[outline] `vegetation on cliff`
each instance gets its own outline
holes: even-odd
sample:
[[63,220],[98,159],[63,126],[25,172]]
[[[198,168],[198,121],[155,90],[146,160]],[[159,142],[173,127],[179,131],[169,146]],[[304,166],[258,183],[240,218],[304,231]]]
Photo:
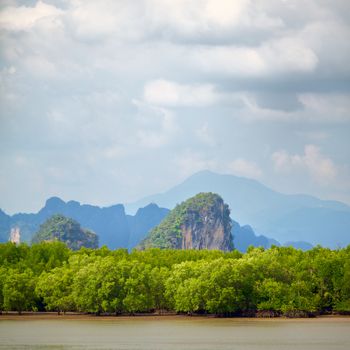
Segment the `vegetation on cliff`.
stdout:
[[[176,206],[160,224],[151,230],[148,236],[140,243],[139,248],[143,249],[148,248],[175,249],[211,249],[232,250],[233,246],[232,241],[230,211],[228,207],[219,195],[212,193],[200,193]],[[188,242],[184,242],[187,231],[190,236]],[[214,237],[217,233],[219,237]]]
[[77,221],[59,214],[55,214],[47,220],[41,225],[39,230],[34,236],[32,240],[33,243],[37,243],[43,241],[58,241],[65,242],[70,249],[76,250],[82,247],[93,248],[98,248],[98,239],[97,235],[93,232],[86,229],[82,229]]
[[105,247],[96,250],[83,248],[78,251],[72,251],[62,242],[41,242],[30,247],[25,244],[16,245],[11,243],[0,244],[0,310],[12,310],[20,312],[26,310],[75,311],[97,313],[148,312],[158,309],[189,313],[207,313],[223,315],[251,315],[255,314],[295,316],[321,312],[350,312],[350,246],[337,250],[316,247],[306,252],[289,247],[273,247],[267,250],[260,248],[250,248],[246,254],[242,254],[237,251],[227,252],[211,250],[171,250],[151,249],[143,251],[134,250],[130,253],[123,249],[111,251]]

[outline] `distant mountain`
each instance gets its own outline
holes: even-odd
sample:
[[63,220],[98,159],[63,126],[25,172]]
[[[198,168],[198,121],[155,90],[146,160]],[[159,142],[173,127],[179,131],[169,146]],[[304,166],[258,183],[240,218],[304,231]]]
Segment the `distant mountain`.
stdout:
[[242,252],[246,252],[249,246],[269,248],[273,245],[280,246],[279,242],[273,239],[267,237],[263,235],[256,235],[252,227],[248,225],[240,226],[238,222],[233,221],[232,231],[234,247],[238,250]]
[[78,250],[82,247],[91,248],[98,248],[98,239],[97,235],[93,232],[89,230],[81,228],[80,224],[76,221],[72,219],[59,214],[55,214],[48,219],[41,225],[39,230],[34,236],[32,240],[33,243],[37,243],[43,241],[60,241],[66,243],[69,248],[74,250]]
[[100,245],[106,245],[112,249],[122,247],[128,248],[129,232],[129,228],[123,205],[120,204],[105,208],[101,208],[97,206],[87,205],[82,205],[78,202],[74,201],[65,202],[57,197],[52,197],[46,201],[45,205],[37,214],[16,214],[12,216],[5,216],[0,214],[0,238],[3,242],[8,240],[10,230],[14,227],[19,227],[22,241],[30,242],[35,232],[39,231],[39,226],[50,217],[55,214],[60,214],[76,220],[83,226],[95,232],[99,237],[100,241]]
[[350,244],[350,207],[342,202],[321,200],[307,195],[288,195],[279,193],[268,188],[257,181],[231,175],[222,175],[207,171],[202,171],[190,177],[182,183],[163,193],[147,197],[135,203],[126,205],[127,212],[132,213],[138,208],[151,202],[156,203],[160,206],[172,209],[175,205],[200,192],[217,192],[231,208],[231,216],[240,223],[251,225],[255,232],[265,233],[282,243],[287,242],[307,241],[314,245],[319,244],[333,248]]
[[11,227],[11,216],[10,216],[5,213],[0,209],[0,242],[3,242],[8,240],[9,238]]
[[127,220],[129,227],[130,234],[128,247],[132,248],[138,245],[146,236],[149,231],[156,226],[166,217],[170,210],[165,208],[159,208],[156,204],[152,203],[143,208],[139,208],[135,216],[127,215]]
[[175,207],[165,218],[159,225],[152,229],[145,239],[139,245],[139,249],[151,248],[184,249],[216,249],[225,251],[229,251],[233,249],[231,230],[230,210],[219,195],[212,193],[200,193],[188,199]]
[[[246,252],[249,246],[260,247],[267,249],[273,245],[277,246],[281,246],[280,242],[274,239],[267,237],[263,235],[256,235],[254,231],[251,226],[247,225],[241,226],[237,222],[233,221],[232,231],[234,247],[241,252]],[[291,241],[283,244],[283,246],[291,246],[297,249],[300,249],[304,251],[312,249],[313,245],[307,242],[301,241]]]
[[[100,239],[100,246],[106,244],[110,249],[119,248],[126,248],[131,249],[138,245],[147,235],[149,231],[159,224],[167,215],[171,210],[159,207],[153,203],[139,209],[135,215],[125,215],[122,205],[114,206],[106,208],[100,208],[95,206],[83,205],[74,201],[65,202],[56,197],[48,199],[43,208],[37,214],[17,214],[10,216],[0,210],[0,242],[5,242],[9,239],[11,228],[19,228],[21,236],[21,241],[30,242],[35,232],[39,230],[40,225],[47,219],[55,214],[62,214],[75,219],[85,227],[91,229],[99,235]],[[234,220],[232,229],[234,246],[239,250],[243,252],[251,245],[267,248],[273,244],[280,245],[277,241],[262,235],[257,235],[249,225],[241,226]],[[286,245],[292,245],[297,248],[308,249],[312,247],[309,243],[303,242],[290,242]],[[120,230],[119,222],[124,229]],[[127,227],[125,227],[125,219],[127,223]]]
[[98,234],[100,246],[105,245],[112,249],[119,248],[133,248],[145,237],[149,230],[158,224],[167,214],[169,210],[164,208],[160,208],[155,204],[150,204],[144,208],[140,208],[135,216],[126,215],[122,204],[115,205],[103,208],[86,204],[82,205],[78,202],[74,201],[65,202],[57,197],[52,197],[46,201],[45,206],[37,213],[25,214],[21,213],[10,216],[0,210],[0,242],[6,242],[9,238],[11,228],[19,228],[22,242],[30,242],[33,236],[39,229],[40,225],[54,214],[60,214],[73,219],[80,223],[84,227],[88,228]]
[[87,205],[86,204],[82,205],[78,202],[74,201],[68,201],[67,203],[56,197],[48,199],[44,208],[39,211],[38,215],[46,218],[57,213],[70,217],[78,221],[82,226],[92,230],[98,234],[100,241],[100,245],[106,245],[113,249],[119,247],[127,247],[128,245],[129,229],[123,205],[119,204],[108,207],[101,208],[97,206]]
[[295,242],[288,242],[284,243],[284,247],[285,245],[286,247],[291,246],[297,249],[302,249],[300,250],[306,251],[312,249],[313,247],[310,243],[302,241],[297,241]]

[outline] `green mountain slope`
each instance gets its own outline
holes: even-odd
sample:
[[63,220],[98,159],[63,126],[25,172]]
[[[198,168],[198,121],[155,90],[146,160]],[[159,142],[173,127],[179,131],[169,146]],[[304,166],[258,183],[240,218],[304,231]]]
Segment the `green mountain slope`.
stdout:
[[180,184],[163,193],[151,196],[126,206],[126,211],[131,214],[138,208],[152,202],[166,208],[172,209],[178,203],[200,192],[213,192],[219,194],[231,208],[234,220],[243,225],[249,224],[257,234],[265,234],[277,240],[283,244],[290,241],[306,241],[314,245],[320,244],[330,248],[344,247],[350,243],[350,207],[342,202],[322,200],[311,196],[298,194],[290,195],[279,193],[254,180],[230,175],[222,175],[207,171],[202,171],[190,177]]
[[228,206],[219,195],[212,193],[200,193],[195,196],[176,206],[160,224],[150,231],[149,235],[140,243],[139,248],[143,249],[152,247],[178,249],[219,249],[225,251],[231,250],[233,248],[231,232],[231,226],[230,211]]
[[98,236],[94,232],[81,228],[79,223],[72,219],[59,214],[55,214],[47,220],[41,225],[39,230],[34,236],[32,240],[33,243],[37,243],[41,241],[55,241],[53,240],[61,241],[66,243],[68,247],[74,250],[80,249],[81,247],[94,248],[98,248]]

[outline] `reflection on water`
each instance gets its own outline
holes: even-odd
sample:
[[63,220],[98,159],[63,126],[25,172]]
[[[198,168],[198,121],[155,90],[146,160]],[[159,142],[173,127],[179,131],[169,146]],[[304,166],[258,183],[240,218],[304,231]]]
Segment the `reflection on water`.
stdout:
[[350,350],[350,318],[326,319],[289,320],[283,319],[266,320],[242,319],[168,318],[143,318],[87,319],[83,320],[63,319],[36,320],[30,319],[4,320],[0,318],[0,349],[123,349],[172,350],[241,349],[245,350],[266,349],[298,350],[305,349],[329,350],[336,349]]

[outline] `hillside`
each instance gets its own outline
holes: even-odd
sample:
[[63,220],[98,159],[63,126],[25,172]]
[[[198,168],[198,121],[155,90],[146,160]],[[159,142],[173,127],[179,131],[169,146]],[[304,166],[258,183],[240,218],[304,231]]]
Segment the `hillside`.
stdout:
[[231,230],[232,226],[230,216],[230,211],[227,205],[223,201],[221,197],[213,193],[200,193],[195,196],[176,206],[162,222],[152,230],[149,234],[140,244],[139,248],[142,249],[155,247],[159,248],[178,249],[216,249],[228,251],[233,249]]
[[257,234],[267,234],[282,243],[292,241],[307,241],[314,245],[320,244],[328,247],[335,248],[339,246],[347,246],[350,242],[350,207],[343,203],[335,201],[328,201],[305,195],[285,195],[272,190],[257,181],[231,175],[222,175],[207,171],[202,171],[190,177],[180,184],[163,193],[147,197],[135,203],[126,205],[126,211],[132,213],[138,208],[150,202],[156,203],[160,206],[172,209],[179,203],[199,192],[211,192],[218,193],[230,207],[234,215],[234,219],[244,225],[249,224]]
[[93,232],[86,229],[82,229],[79,223],[74,220],[59,214],[55,214],[47,220],[41,225],[39,230],[34,236],[32,240],[33,243],[38,243],[42,241],[60,241],[66,243],[69,248],[73,250],[77,250],[82,247],[91,248],[98,248],[98,239],[97,235]]

